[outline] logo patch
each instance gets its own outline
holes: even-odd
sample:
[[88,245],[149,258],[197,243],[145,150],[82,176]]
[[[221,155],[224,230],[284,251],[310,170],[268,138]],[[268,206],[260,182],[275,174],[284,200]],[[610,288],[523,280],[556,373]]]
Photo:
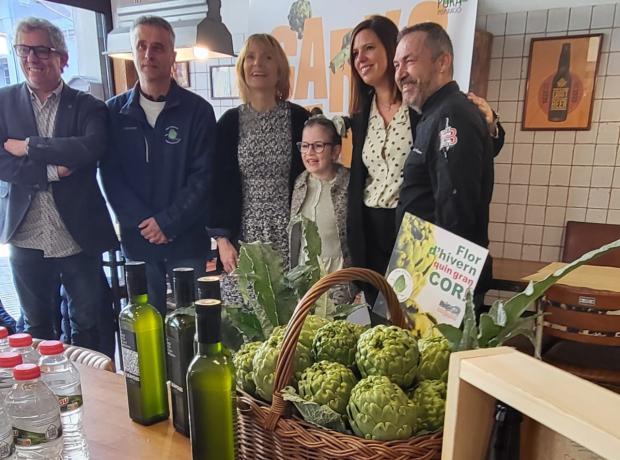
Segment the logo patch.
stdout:
[[165,142],[169,144],[178,144],[182,140],[179,136],[179,128],[175,126],[170,126],[165,129]]
[[449,119],[446,117],[445,128],[439,132],[440,138],[440,150],[443,151],[444,155],[446,154],[448,150],[458,143],[458,136],[457,130],[449,125]]

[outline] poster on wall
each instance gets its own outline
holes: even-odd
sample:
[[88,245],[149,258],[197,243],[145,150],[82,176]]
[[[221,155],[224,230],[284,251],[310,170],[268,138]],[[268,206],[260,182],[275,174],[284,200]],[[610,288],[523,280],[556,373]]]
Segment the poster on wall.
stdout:
[[420,22],[431,21],[441,24],[448,32],[453,42],[455,55],[454,76],[462,90],[468,91],[477,7],[477,0],[384,0],[380,2],[373,0],[359,0],[353,3],[344,1],[324,0],[250,0],[248,33],[271,33],[280,41],[291,65],[291,99],[302,106],[319,106],[327,114],[348,114],[349,72],[349,50],[352,30],[355,25],[370,15],[379,14],[389,17],[400,29]]
[[586,130],[590,129],[593,104],[594,88],[602,41],[602,34],[538,38],[531,40],[525,101],[522,124],[522,130]]

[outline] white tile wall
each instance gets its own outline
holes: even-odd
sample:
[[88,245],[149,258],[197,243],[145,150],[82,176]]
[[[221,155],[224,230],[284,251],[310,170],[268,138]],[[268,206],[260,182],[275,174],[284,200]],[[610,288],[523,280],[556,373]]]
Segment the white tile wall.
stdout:
[[[495,189],[491,208],[490,231],[492,235],[490,249],[493,256],[546,261],[559,260],[566,220],[620,223],[620,155],[617,150],[620,139],[620,2],[600,5],[532,11],[525,13],[497,14],[479,18],[478,24],[485,24],[488,31],[494,34],[487,100],[496,108],[507,131],[506,143],[496,161]],[[521,131],[522,103],[525,93],[530,42],[533,37],[572,35],[579,33],[603,33],[602,53],[596,82],[591,129],[578,131]]]

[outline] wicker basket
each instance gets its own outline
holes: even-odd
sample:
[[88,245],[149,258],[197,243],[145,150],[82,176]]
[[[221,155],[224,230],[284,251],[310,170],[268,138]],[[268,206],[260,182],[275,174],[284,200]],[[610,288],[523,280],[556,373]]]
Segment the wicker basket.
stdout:
[[405,319],[393,290],[382,276],[371,270],[356,268],[346,268],[325,276],[313,286],[299,302],[288,325],[276,369],[273,402],[269,405],[241,391],[237,391],[238,414],[239,458],[245,460],[333,460],[337,459],[358,460],[403,460],[407,459],[428,460],[440,458],[442,434],[438,433],[414,437],[406,440],[388,442],[368,440],[319,427],[296,417],[290,417],[290,403],[282,399],[281,390],[290,382],[296,345],[304,320],[316,300],[333,285],[353,281],[365,281],[377,287],[387,299],[392,323],[401,327],[405,327]]

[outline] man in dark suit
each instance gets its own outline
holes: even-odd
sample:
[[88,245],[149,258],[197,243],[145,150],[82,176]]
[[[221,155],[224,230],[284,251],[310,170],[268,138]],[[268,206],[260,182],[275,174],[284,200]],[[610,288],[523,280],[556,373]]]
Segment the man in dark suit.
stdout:
[[0,242],[11,244],[10,260],[16,289],[21,305],[26,331],[41,339],[56,338],[53,331],[54,309],[58,307],[57,299],[58,277],[62,281],[67,293],[72,343],[94,349],[98,348],[97,319],[104,292],[101,274],[101,252],[117,247],[117,241],[105,203],[96,180],[97,164],[106,151],[107,127],[107,112],[104,104],[87,94],[70,89],[60,78],[68,60],[67,47],[60,29],[44,19],[28,18],[18,23],[14,47],[27,83],[0,88]]

